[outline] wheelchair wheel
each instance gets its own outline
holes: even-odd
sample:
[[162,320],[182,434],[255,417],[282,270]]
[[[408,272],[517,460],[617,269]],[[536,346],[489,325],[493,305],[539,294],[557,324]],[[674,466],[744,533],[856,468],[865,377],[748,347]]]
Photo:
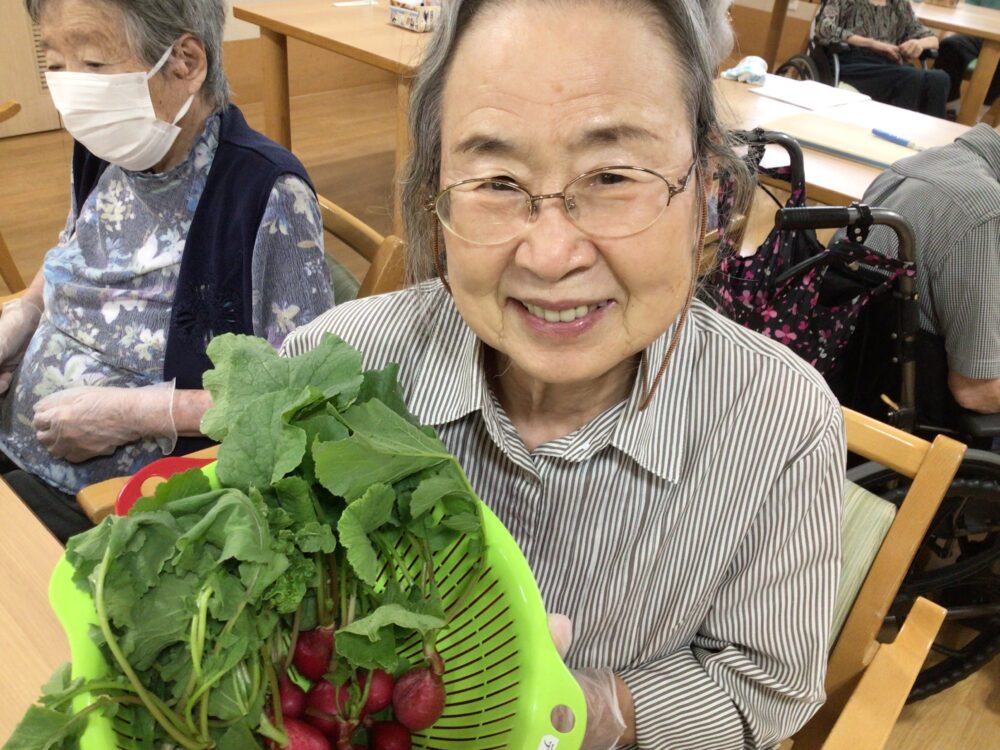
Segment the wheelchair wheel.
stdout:
[[[960,681],[990,661],[1000,650],[1000,454],[969,449],[933,520],[886,619],[889,627],[900,626],[916,597],[923,596],[948,609],[947,625],[938,636],[908,698],[911,702],[930,696]],[[905,496],[910,484],[893,471],[875,463],[870,462],[850,469],[848,478],[872,492],[898,505]]]
[[815,62],[811,57],[804,55],[795,55],[780,66],[775,72],[776,75],[801,80],[810,80],[817,81],[821,80],[820,72]]

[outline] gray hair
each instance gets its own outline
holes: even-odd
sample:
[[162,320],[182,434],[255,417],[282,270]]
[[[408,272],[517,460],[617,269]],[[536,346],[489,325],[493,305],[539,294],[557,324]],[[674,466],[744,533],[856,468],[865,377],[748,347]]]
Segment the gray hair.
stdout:
[[[222,63],[222,44],[226,13],[225,0],[89,0],[118,9],[124,14],[126,37],[133,52],[138,58],[151,67],[180,36],[188,32],[203,43],[207,59],[207,75],[201,93],[207,103],[220,110],[229,104],[229,87]],[[38,23],[49,0],[25,0],[25,6],[33,21]]]
[[[451,63],[463,37],[475,20],[488,8],[498,5],[497,0],[445,0],[435,32],[412,86],[409,117],[413,148],[401,176],[401,202],[408,249],[408,269],[411,282],[432,278],[436,271],[433,249],[437,223],[435,217],[424,206],[436,192],[441,163],[441,128],[443,92]],[[717,30],[716,24],[707,23],[703,8],[710,0],[612,0],[617,7],[645,14],[655,21],[672,47],[680,74],[681,89],[694,140],[694,152],[702,175],[710,163],[716,170],[733,175],[737,189],[733,215],[744,212],[750,196],[752,183],[747,167],[732,149],[728,133],[719,120],[716,108],[713,83],[717,64],[716,53],[709,40],[709,29]],[[566,0],[535,0],[539,2],[570,2]]]
[[708,32],[708,37],[711,47],[716,67],[720,67],[722,63],[732,51],[734,46],[734,31],[731,24],[729,10],[732,4],[732,0],[702,0],[702,5]]

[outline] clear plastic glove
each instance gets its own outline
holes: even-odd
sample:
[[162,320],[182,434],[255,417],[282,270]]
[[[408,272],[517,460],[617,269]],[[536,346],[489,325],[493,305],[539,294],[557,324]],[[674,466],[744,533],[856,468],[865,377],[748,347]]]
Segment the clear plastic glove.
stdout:
[[[613,750],[628,730],[619,706],[615,673],[610,669],[580,669],[571,671],[584,693],[587,711],[587,725],[581,750]],[[572,623],[566,616],[559,614],[548,614],[549,630],[560,656],[565,656],[572,641]]]
[[21,297],[4,304],[0,320],[0,394],[5,393],[9,387],[16,366],[20,361],[38,325],[41,315],[41,309]]
[[53,456],[73,462],[80,462],[96,456],[111,454],[120,446],[146,438],[156,440],[165,455],[172,451],[177,439],[172,410],[175,381],[135,388],[83,386],[66,389],[43,398],[36,403],[33,424],[38,440]]

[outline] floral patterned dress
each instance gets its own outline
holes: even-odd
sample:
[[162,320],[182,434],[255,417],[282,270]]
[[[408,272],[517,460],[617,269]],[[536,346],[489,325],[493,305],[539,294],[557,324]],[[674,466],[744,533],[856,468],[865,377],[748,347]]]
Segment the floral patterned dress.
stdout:
[[[169,322],[185,241],[218,146],[220,116],[211,116],[184,163],[161,174],[133,172],[109,166],[78,213],[74,205],[57,246],[48,252],[43,263],[45,312],[7,394],[0,398],[0,449],[20,467],[70,494],[93,482],[134,471],[163,454],[160,446],[149,440],[122,446],[112,455],[75,464],[53,457],[37,440],[31,424],[36,402],[51,393],[75,386],[141,387],[161,381]],[[285,174],[274,183],[256,239],[252,264],[252,310],[254,333],[278,347],[290,331],[328,309],[334,302],[324,255],[322,221],[314,194],[300,178]]]

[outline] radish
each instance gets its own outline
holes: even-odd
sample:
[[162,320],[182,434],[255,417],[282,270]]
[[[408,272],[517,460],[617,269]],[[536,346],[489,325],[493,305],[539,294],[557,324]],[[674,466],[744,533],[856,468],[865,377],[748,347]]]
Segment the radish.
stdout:
[[412,743],[409,731],[401,723],[394,721],[381,721],[375,723],[369,733],[371,750],[411,750]]
[[329,668],[331,658],[333,651],[333,631],[323,628],[318,628],[313,630],[300,633],[296,642],[293,657],[293,663],[302,675],[313,682],[322,679]]
[[338,689],[326,680],[320,680],[314,684],[305,697],[305,709],[304,714],[306,721],[324,733],[333,736],[335,740],[339,735],[340,724],[339,720],[343,715],[343,710],[348,694],[345,685]]
[[298,718],[304,710],[306,694],[302,688],[290,679],[286,674],[279,678],[279,691],[282,713],[284,717]]
[[429,668],[413,668],[397,680],[393,689],[392,702],[395,717],[403,726],[412,731],[420,731],[434,724],[440,717],[444,708],[445,690],[442,678]]
[[[363,714],[373,714],[386,708],[391,704],[394,684],[393,677],[381,669],[376,669],[370,673],[371,682],[366,702],[364,706]],[[359,678],[359,684],[363,693],[367,678],[362,674]]]
[[281,746],[271,742],[272,747],[283,747],[287,750],[331,750],[331,745],[321,732],[308,724],[293,718],[287,718],[284,723],[285,730],[289,740],[288,744]]

